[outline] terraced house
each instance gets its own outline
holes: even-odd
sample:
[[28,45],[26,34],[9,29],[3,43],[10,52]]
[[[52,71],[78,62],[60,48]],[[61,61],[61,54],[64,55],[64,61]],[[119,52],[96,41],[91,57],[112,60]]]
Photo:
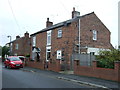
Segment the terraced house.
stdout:
[[[67,69],[70,69],[71,65],[71,58],[72,54],[77,53],[85,54],[89,54],[91,53],[97,55],[100,50],[103,50],[113,48],[113,47],[110,42],[110,37],[111,33],[108,29],[96,15],[94,12],[92,12],[82,16],[80,16],[80,12],[74,10],[76,9],[74,7],[72,13],[72,18],[68,20],[58,23],[53,25],[53,22],[49,21],[49,18],[47,18],[46,26],[47,27],[35,33],[31,34],[31,43],[32,41],[31,50],[31,65],[29,66],[45,69],[46,64],[49,66],[47,66],[48,68],[51,67],[53,63],[54,64],[52,68],[53,69],[57,68],[58,67],[54,67],[58,64],[58,61],[60,65],[61,64],[65,62],[67,66]],[[40,64],[41,62],[41,65],[37,65],[38,63]],[[28,66],[30,64],[29,62]],[[34,66],[33,64],[34,61]],[[50,62],[51,64],[49,64]]]
[[11,42],[11,55],[23,56],[30,55],[30,46],[31,42],[29,41],[31,41],[29,35],[29,33],[27,32],[23,34],[25,35],[22,37],[18,36],[17,35],[15,40]]

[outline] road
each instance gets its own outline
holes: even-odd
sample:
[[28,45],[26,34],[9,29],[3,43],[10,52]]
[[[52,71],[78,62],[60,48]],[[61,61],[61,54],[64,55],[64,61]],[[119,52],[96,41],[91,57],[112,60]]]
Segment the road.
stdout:
[[3,65],[2,68],[2,88],[92,88],[89,86],[77,83],[64,80],[59,79],[53,76],[50,76],[48,73],[47,75],[44,73],[29,72],[21,70],[22,69],[6,69]]

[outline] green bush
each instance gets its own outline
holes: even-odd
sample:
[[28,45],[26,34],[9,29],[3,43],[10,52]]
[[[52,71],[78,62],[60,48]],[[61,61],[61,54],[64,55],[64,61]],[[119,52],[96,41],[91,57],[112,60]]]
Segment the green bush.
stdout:
[[28,55],[27,53],[26,57],[30,57],[29,53]]
[[114,68],[114,61],[120,61],[120,51],[116,49],[113,49],[109,51],[100,51],[99,55],[96,56],[96,58],[98,61],[97,65],[98,67],[107,68]]

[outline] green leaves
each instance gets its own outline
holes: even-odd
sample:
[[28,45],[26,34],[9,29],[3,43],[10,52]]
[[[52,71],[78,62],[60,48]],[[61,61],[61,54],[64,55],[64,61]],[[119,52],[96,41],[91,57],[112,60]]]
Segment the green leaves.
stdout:
[[116,49],[112,49],[109,51],[100,51],[99,55],[97,56],[96,57],[97,60],[99,61],[97,66],[99,67],[106,68],[114,68],[114,61],[120,61],[120,51]]

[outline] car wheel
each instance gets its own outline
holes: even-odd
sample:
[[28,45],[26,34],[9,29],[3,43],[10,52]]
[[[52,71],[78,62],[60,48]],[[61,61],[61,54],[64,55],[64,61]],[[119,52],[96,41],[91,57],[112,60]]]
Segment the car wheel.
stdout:
[[6,68],[7,68],[6,64],[5,67]]
[[7,69],[10,67],[6,66]]
[[9,66],[7,66],[7,69],[11,69],[11,67]]
[[12,67],[8,66],[9,69],[12,69],[10,68]]

